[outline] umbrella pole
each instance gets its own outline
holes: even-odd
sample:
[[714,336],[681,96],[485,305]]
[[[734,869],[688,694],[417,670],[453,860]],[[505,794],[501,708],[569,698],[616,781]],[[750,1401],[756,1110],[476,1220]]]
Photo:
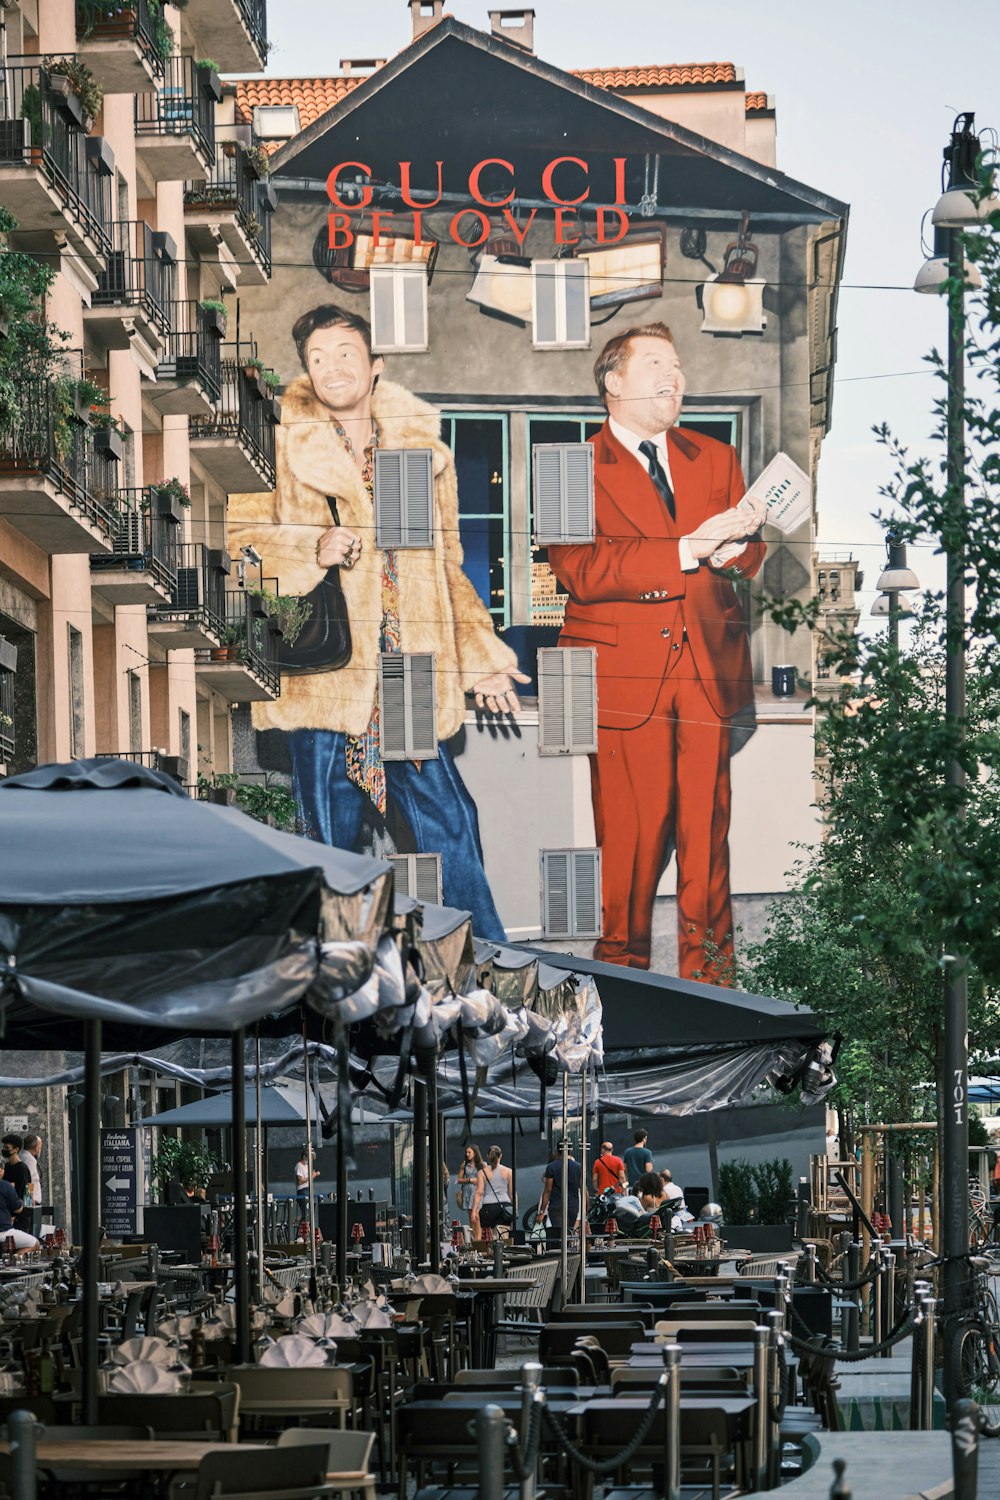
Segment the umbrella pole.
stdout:
[[427,1138],[427,1095],[425,1081],[415,1075],[412,1080],[413,1096],[412,1163],[412,1239],[411,1248],[414,1264],[418,1267],[427,1257],[427,1193],[428,1171]]
[[433,1267],[439,1263],[441,1241],[442,1195],[442,1158],[440,1146],[440,1127],[438,1103],[437,1072],[436,1067],[431,1071],[427,1084],[427,1136],[430,1143],[429,1183],[430,1203],[429,1255]]
[[[337,1150],[336,1163],[336,1220],[337,1224],[336,1247],[336,1269],[340,1298],[343,1299],[347,1276],[348,1206],[348,1173],[347,1154],[339,1108],[338,1110]],[[348,1046],[346,1029],[338,1045]]]
[[82,1201],[82,1227],[81,1238],[83,1279],[82,1422],[87,1425],[96,1425],[98,1418],[99,1248],[100,1241],[101,1071],[102,1022],[98,1019],[85,1022],[85,1067],[81,1197]]
[[305,1118],[307,1137],[307,1164],[308,1172],[307,1195],[307,1219],[310,1253],[310,1263],[314,1281],[316,1270],[316,1235],[315,1230],[316,1220],[313,1171],[314,1173],[314,1156],[311,1103],[311,1081],[305,1019],[303,1025],[303,1070],[305,1105]]
[[581,1075],[581,1229],[580,1238],[581,1254],[579,1303],[586,1304],[587,1227],[588,1141],[588,1123],[587,1119],[588,1097],[588,1068],[585,1066]]
[[569,1202],[568,1077],[568,1073],[563,1071],[562,1110],[561,1193],[561,1296],[563,1305],[569,1300],[570,1294],[568,1283],[568,1244],[570,1229],[568,1210]]
[[261,1067],[260,1036],[258,1026],[255,1039],[255,1095],[256,1117],[255,1146],[256,1230],[257,1264],[257,1301],[262,1304],[264,1293],[264,1186],[263,1182],[264,1130],[262,1120],[260,1071]]
[[235,1307],[235,1352],[237,1364],[248,1364],[250,1360],[249,1293],[246,1146],[246,1113],[244,1059],[244,1031],[238,1030],[231,1034],[233,1165],[234,1224],[233,1248]]

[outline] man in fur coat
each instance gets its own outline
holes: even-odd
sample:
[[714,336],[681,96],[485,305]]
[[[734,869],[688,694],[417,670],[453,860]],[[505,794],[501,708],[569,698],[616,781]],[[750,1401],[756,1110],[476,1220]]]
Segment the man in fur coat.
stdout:
[[[370,326],[363,318],[329,304],[306,313],[294,324],[293,335],[306,374],[292,381],[283,396],[282,423],[276,430],[277,488],[273,494],[230,497],[230,536],[238,547],[252,543],[279,577],[283,595],[306,595],[336,566],[340,571],[352,637],[352,660],[340,670],[310,675],[283,675],[279,701],[253,704],[254,727],[288,732],[296,800],[310,835],[335,847],[355,848],[367,802],[383,814],[392,799],[413,831],[417,851],[441,853],[444,904],[471,911],[476,935],[500,941],[505,935],[484,873],[476,810],[446,743],[462,726],[467,692],[489,713],[506,714],[519,708],[513,681],[529,680],[517,671],[516,655],[496,636],[490,616],[465,573],[459,536],[457,478],[451,451],[440,439],[439,412],[403,388],[382,379],[383,359],[372,355]],[[378,660],[381,651],[434,653],[438,755],[423,761],[382,761],[379,744]],[[374,449],[430,449],[434,458],[434,548],[382,549],[375,545],[373,489]],[[328,496],[336,500],[340,525],[332,525]]]

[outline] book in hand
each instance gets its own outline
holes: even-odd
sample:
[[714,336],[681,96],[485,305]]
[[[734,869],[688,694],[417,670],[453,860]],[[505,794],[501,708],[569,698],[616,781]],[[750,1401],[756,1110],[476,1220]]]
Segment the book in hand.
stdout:
[[747,491],[737,508],[747,508],[747,502],[753,499],[763,500],[767,507],[767,523],[787,535],[797,529],[810,518],[812,507],[812,491],[810,478],[787,454],[779,451]]

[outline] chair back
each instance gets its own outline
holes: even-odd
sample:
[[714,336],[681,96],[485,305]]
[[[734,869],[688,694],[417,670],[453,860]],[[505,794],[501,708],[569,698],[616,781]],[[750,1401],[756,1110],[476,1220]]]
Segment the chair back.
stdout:
[[322,1442],[290,1450],[260,1448],[241,1450],[237,1444],[229,1451],[205,1454],[199,1465],[194,1500],[213,1500],[217,1496],[236,1495],[265,1499],[271,1493],[301,1492],[302,1500],[324,1487],[326,1473],[327,1447]]
[[560,1267],[558,1259],[541,1259],[521,1265],[510,1266],[505,1273],[506,1278],[523,1283],[523,1287],[510,1288],[504,1292],[504,1309],[506,1314],[515,1309],[536,1309],[547,1314],[551,1304]]
[[239,1393],[235,1385],[228,1382],[202,1386],[198,1390],[169,1395],[147,1394],[101,1395],[98,1399],[98,1415],[101,1426],[120,1424],[150,1426],[157,1437],[225,1442],[235,1441]]
[[551,1323],[544,1326],[540,1334],[539,1356],[543,1365],[551,1362],[553,1356],[563,1356],[572,1352],[580,1338],[594,1339],[610,1359],[622,1359],[630,1357],[632,1343],[642,1341],[645,1330],[642,1320],[632,1320],[604,1325],[597,1323]]
[[661,1317],[669,1321],[684,1322],[692,1325],[713,1322],[729,1322],[735,1319],[750,1319],[754,1322],[758,1321],[762,1310],[756,1301],[748,1299],[738,1301],[710,1302],[695,1304],[682,1304],[661,1313]]
[[[516,1368],[484,1369],[459,1370],[455,1377],[454,1386],[486,1390],[497,1390],[520,1387],[521,1382],[521,1370]],[[568,1366],[553,1366],[542,1369],[541,1384],[549,1390],[553,1387],[574,1388],[579,1384],[577,1372]]]
[[327,1448],[326,1471],[328,1475],[343,1474],[359,1474],[368,1472],[375,1434],[371,1432],[352,1430],[309,1428],[287,1428],[279,1435],[277,1448],[296,1448],[307,1447],[319,1443],[325,1443]]
[[569,1322],[610,1325],[639,1321],[648,1329],[653,1329],[657,1311],[653,1306],[637,1303],[626,1305],[620,1303],[601,1306],[593,1306],[589,1304],[569,1304],[551,1314],[548,1321],[558,1323]]
[[226,1379],[238,1387],[242,1401],[248,1404],[255,1400],[313,1400],[329,1398],[331,1405],[350,1405],[353,1393],[352,1373],[350,1369],[336,1366],[292,1367],[230,1366],[226,1372]]
[[752,1342],[758,1325],[752,1318],[698,1322],[687,1318],[679,1319],[661,1320],[654,1326],[658,1341],[685,1342],[716,1342],[733,1343]]

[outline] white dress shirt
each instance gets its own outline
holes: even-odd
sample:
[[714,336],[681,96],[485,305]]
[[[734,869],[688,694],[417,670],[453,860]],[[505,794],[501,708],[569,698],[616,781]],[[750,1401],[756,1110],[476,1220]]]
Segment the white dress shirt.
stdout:
[[27,1167],[31,1181],[33,1204],[37,1205],[41,1203],[41,1180],[36,1158],[29,1150],[22,1150],[19,1155],[19,1160]]

